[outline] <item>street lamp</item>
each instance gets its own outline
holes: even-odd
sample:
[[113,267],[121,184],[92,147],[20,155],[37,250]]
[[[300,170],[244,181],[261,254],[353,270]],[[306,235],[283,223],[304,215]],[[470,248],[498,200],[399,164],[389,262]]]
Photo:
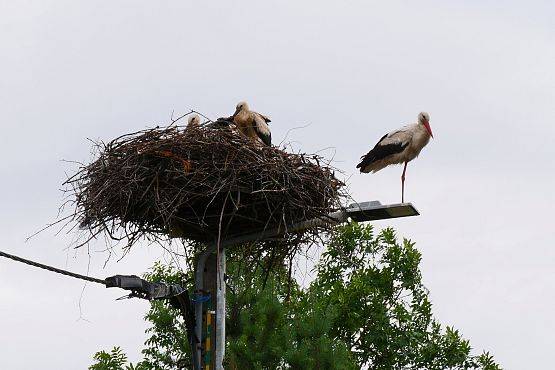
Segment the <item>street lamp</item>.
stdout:
[[369,221],[402,217],[415,216],[419,215],[418,210],[410,203],[403,203],[387,205],[383,205],[378,201],[368,201],[370,202],[357,203],[353,203],[346,209],[347,217],[352,219],[354,221],[360,222]]

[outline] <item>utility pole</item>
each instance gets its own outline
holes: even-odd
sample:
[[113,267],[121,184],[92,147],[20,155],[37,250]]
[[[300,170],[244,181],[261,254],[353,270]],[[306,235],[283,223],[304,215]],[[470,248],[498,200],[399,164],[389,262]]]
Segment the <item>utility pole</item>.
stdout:
[[217,322],[215,322],[217,315],[215,310],[217,306],[216,296],[218,287],[217,284],[217,254],[213,253],[208,256],[203,273],[204,286],[203,287],[204,293],[211,296],[203,313],[204,319],[204,324],[206,336],[203,342],[205,343],[203,360],[205,364],[205,369],[215,370],[216,360],[214,346],[216,343],[216,332]]

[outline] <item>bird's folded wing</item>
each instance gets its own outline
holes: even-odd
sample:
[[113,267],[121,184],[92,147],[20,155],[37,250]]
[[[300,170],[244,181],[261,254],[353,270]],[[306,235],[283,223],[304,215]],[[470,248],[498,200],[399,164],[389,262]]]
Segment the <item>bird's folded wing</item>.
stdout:
[[269,127],[266,122],[264,118],[260,115],[256,114],[254,116],[254,128],[257,135],[266,145],[271,146],[271,133]]
[[405,146],[412,140],[413,130],[410,130],[408,126],[395,131],[389,133],[383,136],[380,140],[375,146],[384,145],[388,145],[393,144],[403,146]]
[[258,116],[261,118],[267,123],[271,122],[271,120],[268,116],[261,114],[257,112],[253,112],[255,117]]
[[412,137],[412,132],[409,130],[402,129],[387,134],[382,137],[374,147],[373,149],[361,157],[361,161],[356,167],[363,169],[375,162],[386,158],[391,155],[402,152],[408,145]]

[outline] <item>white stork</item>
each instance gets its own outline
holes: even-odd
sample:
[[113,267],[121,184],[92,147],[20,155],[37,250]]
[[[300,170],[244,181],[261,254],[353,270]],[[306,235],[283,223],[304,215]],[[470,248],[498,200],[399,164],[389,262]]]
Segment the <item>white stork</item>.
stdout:
[[266,116],[256,112],[249,110],[249,105],[245,102],[239,102],[236,107],[235,113],[230,117],[241,132],[246,136],[254,139],[268,146],[271,146],[271,133],[268,124],[266,124],[272,121]]
[[408,162],[417,157],[422,149],[426,146],[433,134],[429,122],[430,119],[428,113],[422,111],[418,116],[418,123],[408,125],[398,130],[390,132],[382,137],[372,150],[365,155],[361,157],[361,161],[357,166],[361,173],[377,172],[387,166],[394,164],[405,164],[401,178],[402,184],[402,203],[404,203],[404,187],[405,175]]
[[189,116],[188,121],[188,125],[193,126],[198,126],[201,122],[200,118],[198,114],[193,114]]

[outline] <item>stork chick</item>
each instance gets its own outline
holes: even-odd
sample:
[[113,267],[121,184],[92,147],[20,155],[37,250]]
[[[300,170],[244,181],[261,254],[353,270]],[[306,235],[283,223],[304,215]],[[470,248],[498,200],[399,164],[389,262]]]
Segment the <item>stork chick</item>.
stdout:
[[271,133],[267,123],[272,121],[268,117],[259,113],[250,110],[248,104],[245,102],[239,102],[236,107],[235,113],[231,117],[237,127],[244,135],[264,144],[271,147]]
[[402,201],[404,204],[404,189],[405,175],[408,162],[417,157],[424,146],[426,146],[433,134],[429,122],[430,118],[427,112],[421,112],[418,116],[418,123],[407,125],[400,129],[389,133],[383,136],[374,147],[365,155],[361,157],[361,161],[357,166],[361,173],[376,172],[390,165],[404,163],[404,169],[401,177],[402,187]]
[[188,125],[191,126],[198,126],[201,122],[200,118],[198,114],[193,114],[189,116],[188,121]]

